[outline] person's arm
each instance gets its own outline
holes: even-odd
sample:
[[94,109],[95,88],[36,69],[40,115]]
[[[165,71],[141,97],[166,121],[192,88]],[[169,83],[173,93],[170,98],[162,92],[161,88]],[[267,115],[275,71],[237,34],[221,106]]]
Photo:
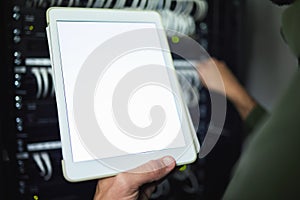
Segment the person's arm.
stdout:
[[[224,62],[214,59],[208,59],[208,60],[198,63],[197,68],[203,83],[208,89],[226,95],[227,98],[232,101],[243,120],[245,120],[252,109],[256,106],[256,102],[247,92],[237,79],[232,73],[229,69]],[[221,82],[217,81],[221,78]]]
[[241,117],[245,123],[246,129],[249,133],[256,125],[267,113],[264,108],[257,103],[248,93],[245,88],[241,85],[237,79],[229,69],[224,62],[220,61],[216,59],[209,59],[202,62],[197,63],[197,69],[199,73],[201,80],[206,87],[210,90],[220,93],[224,95],[233,103]]
[[261,122],[263,118],[267,118],[268,117],[268,113],[260,104],[256,104],[256,105],[250,112],[247,117],[244,121],[245,129],[246,134],[247,134],[251,133],[256,126]]
[[145,200],[149,199],[153,191],[155,190],[156,182],[162,179],[173,170],[175,166],[175,162],[174,158],[168,156],[157,160],[153,160],[146,163],[130,171],[121,173],[113,177],[105,178],[99,180],[95,191],[94,200],[126,200]]

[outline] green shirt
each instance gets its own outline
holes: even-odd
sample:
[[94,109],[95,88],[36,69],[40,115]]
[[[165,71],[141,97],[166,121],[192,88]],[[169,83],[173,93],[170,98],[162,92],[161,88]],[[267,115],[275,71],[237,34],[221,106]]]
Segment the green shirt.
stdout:
[[250,133],[252,133],[253,129],[258,126],[258,124],[263,122],[265,118],[269,117],[267,112],[261,105],[257,104],[249,114],[246,119],[245,122],[245,131],[247,135]]
[[[256,128],[255,131],[248,136],[243,153],[240,159],[233,176],[224,195],[224,199],[235,199],[242,200],[249,199],[253,200],[260,199],[288,199],[300,199],[300,72],[298,72],[291,82],[287,91],[276,105],[274,109],[267,119]],[[300,54],[300,1],[298,0],[283,13],[282,24],[284,38],[298,58]],[[258,120],[265,112],[261,110],[256,113],[257,109],[249,117],[251,122],[247,121],[249,127],[254,126],[256,117]]]

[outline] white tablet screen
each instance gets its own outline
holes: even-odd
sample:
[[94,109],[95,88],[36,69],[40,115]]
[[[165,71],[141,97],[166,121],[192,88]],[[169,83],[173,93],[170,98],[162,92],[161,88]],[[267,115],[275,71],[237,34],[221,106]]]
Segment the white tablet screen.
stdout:
[[[116,53],[114,49],[119,49],[113,41],[114,37],[137,30],[144,29],[152,29],[153,33],[142,39],[149,41],[160,42],[159,35],[155,33],[155,23],[149,23],[103,22],[79,22],[59,21],[57,22],[65,96],[73,157],[74,162],[105,158],[130,154],[159,150],[169,148],[184,147],[185,141],[181,129],[181,120],[182,110],[176,106],[175,96],[169,88],[172,88],[168,76],[167,69],[161,68],[160,74],[152,74],[142,70],[138,72],[142,77],[157,78],[154,76],[162,76],[165,80],[164,84],[160,84],[155,82],[146,82],[138,86],[128,95],[121,92],[125,90],[119,91],[119,96],[115,96],[115,91],[120,87],[127,88],[122,84],[118,84],[129,74],[142,67],[150,65],[161,66],[166,65],[163,53],[160,49],[139,47],[134,49],[129,49],[124,53],[115,57],[108,65],[102,66],[102,60],[111,54]],[[87,62],[94,54],[97,54],[101,74],[95,82],[93,97],[92,101],[86,100],[93,103],[80,104],[80,109],[87,107],[93,107],[93,113],[83,116],[82,120],[76,120],[74,116],[78,115],[74,101],[78,97],[74,93],[77,86],[78,88],[78,79],[80,72]],[[138,133],[132,133],[130,127],[127,127],[129,121],[133,124],[132,127],[148,128],[154,122],[159,124],[160,117],[165,119],[160,129],[153,133],[146,133],[142,131]],[[99,149],[97,155],[89,150],[90,142],[85,142],[83,138],[87,138],[85,134],[91,134],[90,138]],[[160,106],[164,110],[165,116],[159,116],[153,117],[150,113],[154,110],[150,110],[156,106]],[[100,134],[98,130],[93,130],[94,125],[88,123],[95,123],[89,119],[91,115],[95,116],[97,127],[102,130]],[[128,42],[135,43],[135,37],[129,37],[125,36],[124,43]],[[96,132],[101,135],[98,140],[93,139],[92,132]],[[87,127],[85,132],[79,128],[79,125]],[[86,76],[86,82],[92,81]],[[111,52],[104,50],[109,47]],[[94,72],[90,69],[91,77]],[[111,41],[111,46],[106,44]],[[138,35],[140,39],[144,35]],[[83,83],[79,87],[85,87]],[[125,108],[127,115],[123,113]],[[102,45],[106,47],[102,50]],[[118,45],[125,45],[121,43]]]

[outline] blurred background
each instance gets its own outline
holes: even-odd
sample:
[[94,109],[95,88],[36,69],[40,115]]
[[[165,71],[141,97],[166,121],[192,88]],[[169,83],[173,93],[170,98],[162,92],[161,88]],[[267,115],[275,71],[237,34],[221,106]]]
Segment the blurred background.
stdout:
[[246,1],[246,10],[245,14],[247,19],[246,24],[246,32],[244,41],[247,45],[245,65],[245,78],[243,82],[250,93],[266,108],[270,110],[274,105],[276,99],[279,97],[296,70],[297,63],[297,59],[293,56],[281,37],[280,31],[281,21],[281,14],[285,7],[285,6],[280,7],[273,4],[269,1],[263,1],[254,0],[250,1]]
[[[1,25],[0,34],[1,53],[0,62],[0,88],[2,93],[0,100],[0,157],[0,179],[1,183],[0,194],[0,199],[30,199],[65,200],[92,199],[94,192],[96,180],[77,183],[70,183],[64,180],[61,170],[61,145],[59,136],[54,88],[52,81],[52,74],[45,31],[46,24],[45,15],[46,9],[52,6],[76,7],[112,8],[119,9],[132,8],[158,11],[161,15],[166,28],[173,29],[187,35],[197,41],[212,56],[225,61],[233,72],[254,98],[268,110],[272,108],[296,70],[297,61],[291,54],[280,35],[280,16],[284,8],[273,5],[270,1],[252,0],[149,0],[13,0],[9,1],[1,1],[0,14]],[[244,128],[241,119],[229,100],[228,105],[225,125],[221,136],[214,150],[207,156],[177,170],[158,186],[151,199],[164,199],[168,200],[183,199],[220,199],[230,179],[231,173],[242,149]],[[198,138],[201,144],[206,134],[210,119],[210,100],[208,92],[202,85],[195,70],[189,61],[197,59],[187,39],[180,34],[174,34],[167,32],[171,50],[177,51],[184,51],[188,57],[188,61],[173,53],[174,65],[179,75],[187,80],[193,87],[193,92],[188,91],[184,92],[186,102],[192,115],[195,108],[199,108],[201,116],[200,122],[196,124]],[[192,95],[198,97],[198,103],[194,103]],[[181,80],[181,87],[185,87],[185,82]]]

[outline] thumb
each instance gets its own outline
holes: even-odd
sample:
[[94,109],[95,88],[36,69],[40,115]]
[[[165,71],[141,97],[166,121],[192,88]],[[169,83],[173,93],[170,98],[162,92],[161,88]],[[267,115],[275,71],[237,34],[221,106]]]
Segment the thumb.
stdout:
[[132,187],[136,187],[137,188],[144,184],[153,182],[161,179],[174,169],[176,163],[174,158],[170,156],[167,156],[156,160],[152,160],[134,169],[124,173],[124,176],[127,176],[128,180],[130,180],[129,183]]

